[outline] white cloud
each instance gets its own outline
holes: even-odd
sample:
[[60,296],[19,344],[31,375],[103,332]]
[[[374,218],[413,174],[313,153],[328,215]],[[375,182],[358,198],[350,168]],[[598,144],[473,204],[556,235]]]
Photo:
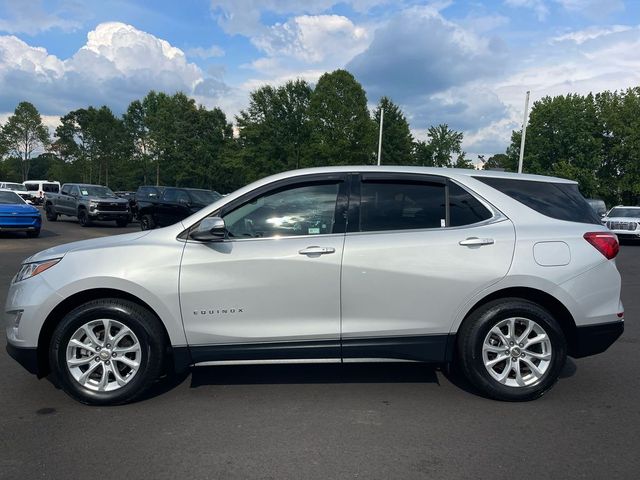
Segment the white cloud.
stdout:
[[195,47],[187,50],[187,56],[194,57],[202,59],[206,59],[220,57],[224,56],[225,52],[223,48],[217,45],[212,45],[208,48],[200,47]]
[[574,12],[596,19],[606,16],[616,11],[620,11],[624,9],[624,4],[622,0],[553,0],[569,12]]
[[269,12],[281,15],[319,14],[325,12],[336,4],[349,4],[353,9],[359,12],[365,12],[376,6],[387,4],[398,3],[398,0],[310,0],[306,1],[296,0],[211,0],[211,9],[219,24],[226,33],[244,35],[250,37],[261,35],[266,28],[262,21],[261,16],[263,12]]
[[588,41],[613,34],[627,31],[633,28],[625,25],[614,25],[609,27],[601,27],[593,26],[582,30],[569,32],[565,34],[557,36],[551,39],[551,43],[557,43],[569,41],[579,45]]
[[263,34],[253,38],[253,43],[260,49],[272,57],[279,56],[289,57],[309,63],[320,63],[330,57],[335,64],[344,63],[365,49],[369,43],[369,35],[365,28],[354,25],[352,21],[344,16],[332,15],[323,15],[311,16],[305,15],[293,18],[285,23],[271,26]]
[[6,18],[0,18],[0,32],[13,33],[26,33],[32,35],[37,33],[54,29],[59,29],[65,31],[75,30],[81,27],[81,23],[77,20],[63,17],[68,17],[70,12],[60,9],[54,12],[49,12],[45,10],[42,0],[3,0],[0,4],[4,12]]
[[188,62],[183,52],[166,41],[122,23],[112,22],[101,24],[88,34],[87,42],[71,57],[64,60],[48,53],[44,48],[34,47],[13,36],[0,36],[0,111],[12,111],[17,103],[24,99],[33,102],[43,113],[53,115],[62,114],[72,109],[94,105],[107,104],[117,112],[124,110],[130,101],[144,96],[151,88],[172,93],[179,90],[196,95],[210,105],[223,93],[230,89],[221,80],[208,77],[197,65]]

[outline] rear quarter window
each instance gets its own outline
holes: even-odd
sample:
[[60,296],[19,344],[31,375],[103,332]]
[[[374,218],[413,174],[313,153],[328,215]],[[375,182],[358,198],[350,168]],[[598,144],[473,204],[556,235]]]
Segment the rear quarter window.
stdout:
[[588,223],[601,225],[601,221],[591,207],[580,193],[576,184],[555,183],[505,178],[478,177],[474,178],[490,186],[543,215],[560,220],[582,223]]

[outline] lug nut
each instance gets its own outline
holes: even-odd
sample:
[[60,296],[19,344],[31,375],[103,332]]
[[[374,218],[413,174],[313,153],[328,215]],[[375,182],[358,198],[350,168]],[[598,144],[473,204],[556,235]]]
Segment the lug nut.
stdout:
[[106,348],[111,348],[111,346],[112,345],[108,344],[107,343]]
[[111,363],[109,362],[111,361],[107,360],[104,362],[108,365]]
[[101,349],[100,345],[99,347],[98,345],[96,348],[96,351],[100,351]]
[[100,360],[100,359],[97,355],[95,358],[96,363],[97,362],[101,361]]
[[113,352],[112,355],[112,357],[116,357],[117,356],[116,352]]
[[524,344],[522,343],[519,344],[520,347],[524,347]]
[[525,353],[521,353],[521,357],[525,357]]
[[515,342],[511,341],[509,342],[512,347],[514,344],[514,343]]

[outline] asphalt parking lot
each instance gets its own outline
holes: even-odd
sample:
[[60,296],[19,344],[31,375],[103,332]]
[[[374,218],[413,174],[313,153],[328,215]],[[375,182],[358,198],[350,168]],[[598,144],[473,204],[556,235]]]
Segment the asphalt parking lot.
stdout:
[[[640,457],[640,253],[640,244],[623,246],[617,260],[623,279],[623,298],[627,319],[625,335],[603,355],[568,362],[557,386],[543,398],[529,403],[502,403],[475,396],[462,382],[451,380],[435,367],[416,364],[237,366],[200,368],[171,384],[160,384],[146,400],[120,407],[87,407],[75,402],[45,379],[37,381],[4,352],[4,328],[0,340],[0,478],[104,478],[162,478],[360,479],[554,478],[639,479]],[[4,305],[6,290],[22,259],[44,248],[66,242],[138,230],[137,223],[123,230],[109,224],[84,229],[72,220],[45,224],[40,239],[27,239],[17,234],[0,234],[0,303]]]

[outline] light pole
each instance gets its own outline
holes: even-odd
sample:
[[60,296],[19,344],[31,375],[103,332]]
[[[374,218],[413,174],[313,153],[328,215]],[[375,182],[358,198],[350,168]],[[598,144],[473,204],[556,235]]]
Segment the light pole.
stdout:
[[377,161],[377,165],[379,166],[381,165],[382,141],[383,126],[384,116],[384,110],[382,107],[380,110],[380,120],[379,135],[378,156]]
[[522,173],[523,167],[523,159],[525,143],[526,131],[528,120],[528,107],[529,103],[530,91],[527,91],[526,94],[524,114],[522,131],[520,151],[519,158],[518,169],[518,173]]

